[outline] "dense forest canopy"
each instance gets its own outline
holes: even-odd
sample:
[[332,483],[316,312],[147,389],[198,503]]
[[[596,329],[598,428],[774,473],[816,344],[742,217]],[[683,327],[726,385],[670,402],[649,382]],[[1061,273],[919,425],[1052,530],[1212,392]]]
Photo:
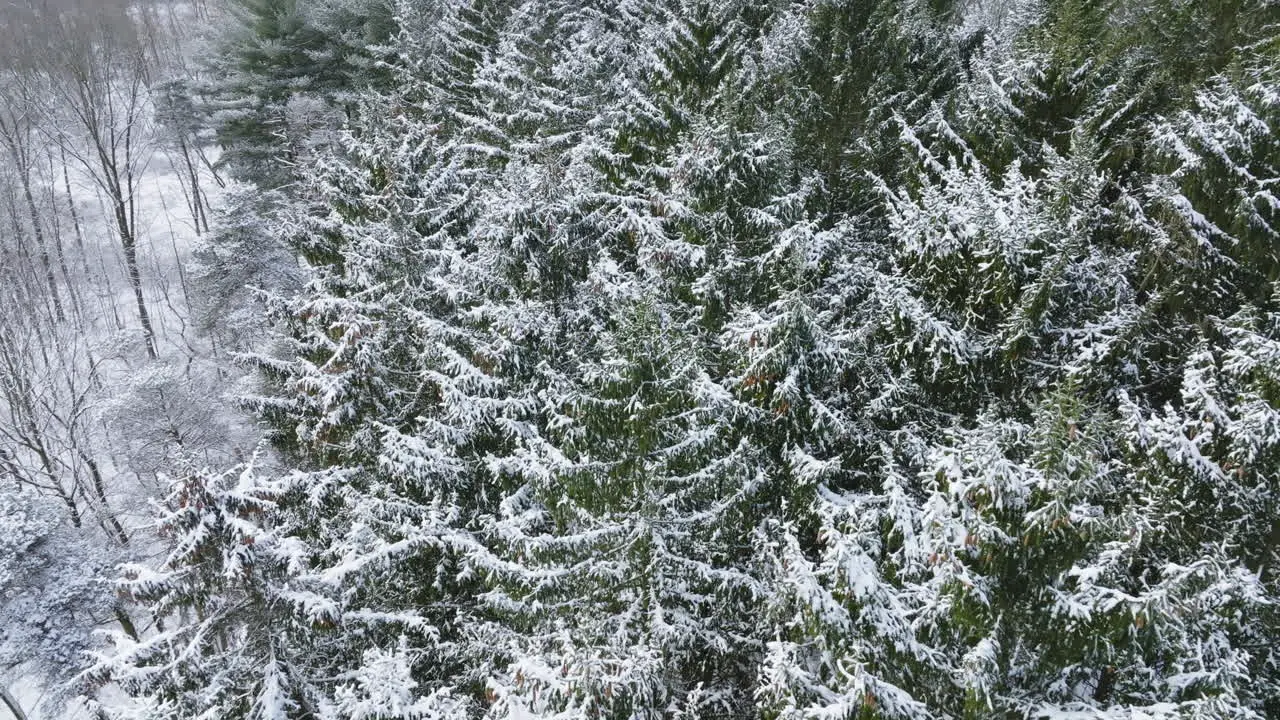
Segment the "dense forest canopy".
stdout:
[[[1280,712],[1280,4],[1262,0],[238,0],[150,5],[28,0],[5,26],[11,39],[0,97],[0,254],[0,678],[55,688],[43,710],[116,720],[739,719],[774,720],[1272,718]],[[6,690],[0,698],[18,716],[24,699]],[[155,208],[164,187],[184,201]]]

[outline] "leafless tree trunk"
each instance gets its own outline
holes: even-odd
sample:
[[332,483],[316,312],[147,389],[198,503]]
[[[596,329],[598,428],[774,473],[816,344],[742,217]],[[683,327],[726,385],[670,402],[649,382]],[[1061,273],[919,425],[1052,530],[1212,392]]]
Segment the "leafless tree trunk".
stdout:
[[132,290],[147,355],[153,359],[158,356],[155,333],[145,297],[139,259],[139,228],[136,204],[140,179],[149,161],[151,151],[145,129],[150,111],[148,93],[149,68],[148,49],[125,3],[79,0],[69,10],[47,20],[54,24],[56,35],[41,59],[46,80],[44,89],[53,95],[68,115],[68,127],[50,127],[50,139],[81,165],[107,200],[123,256],[127,279]]
[[60,161],[63,183],[69,215],[72,222],[77,249],[80,255],[86,277],[91,275],[90,267],[88,261],[88,252],[85,246],[82,225],[76,205],[76,200],[72,189],[65,149],[60,147]]
[[5,82],[0,97],[0,143],[9,157],[26,205],[29,224],[52,302],[59,320],[65,319],[65,313],[50,257],[48,239],[45,235],[43,220],[37,206],[32,186],[32,176],[35,164],[33,142],[33,127],[37,105],[33,103],[27,87],[19,83]]
[[55,175],[54,161],[51,154],[46,157],[49,169],[48,182],[46,195],[48,204],[51,225],[50,229],[54,244],[55,253],[65,288],[73,313],[78,319],[82,319],[83,309],[83,303],[78,286],[79,282],[73,275],[68,262],[67,255],[62,233],[63,227],[61,215],[58,211],[59,205],[58,193],[52,179]]
[[0,685],[0,700],[7,708],[13,716],[15,720],[27,720],[27,716],[14,696],[2,685]]

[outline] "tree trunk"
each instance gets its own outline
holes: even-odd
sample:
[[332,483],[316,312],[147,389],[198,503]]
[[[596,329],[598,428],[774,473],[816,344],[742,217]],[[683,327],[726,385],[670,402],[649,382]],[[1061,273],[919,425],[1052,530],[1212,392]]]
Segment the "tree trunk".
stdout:
[[115,212],[119,234],[124,254],[128,279],[133,291],[137,311],[142,328],[148,357],[153,360],[158,357],[154,332],[149,314],[145,302],[141,280],[141,275],[137,258],[136,240],[132,234],[128,211],[121,198],[114,198]]
[[2,685],[0,685],[0,700],[8,709],[16,720],[27,720],[27,716],[14,696]]
[[34,237],[47,284],[49,289],[58,322],[65,321],[65,314],[51,261],[42,226],[39,220],[39,213],[31,189],[29,175],[24,171],[21,178],[21,184],[30,215]]
[[129,544],[129,536],[116,516],[110,509],[105,491],[105,483],[96,461],[81,450],[80,454],[90,473],[92,486],[96,497],[101,506],[101,511],[106,521],[110,526],[111,531],[122,546]]
[[80,254],[82,263],[86,278],[90,277],[91,273],[80,220],[76,207],[76,203],[69,177],[65,148],[60,146],[61,166],[67,202],[71,221],[74,229],[77,248]]
[[140,641],[140,636],[131,618],[123,606],[117,604],[113,609],[116,619],[127,636],[136,642]]

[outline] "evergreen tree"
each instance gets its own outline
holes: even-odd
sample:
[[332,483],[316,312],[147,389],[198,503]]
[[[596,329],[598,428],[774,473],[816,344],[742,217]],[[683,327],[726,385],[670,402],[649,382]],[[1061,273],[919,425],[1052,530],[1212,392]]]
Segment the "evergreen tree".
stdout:
[[272,190],[294,179],[293,169],[302,166],[329,142],[356,94],[367,87],[381,87],[388,79],[378,64],[393,31],[392,8],[388,0],[369,0],[358,5],[322,0],[233,0],[213,56],[208,59],[207,79],[194,88],[222,151],[218,162],[238,178]]
[[[856,718],[1268,717],[1280,711],[1280,675],[1269,640],[1277,627],[1278,278],[1273,187],[1277,173],[1274,8],[1268,3],[856,0],[756,3],[698,0],[447,2],[260,4],[245,5],[250,30],[226,51],[229,161],[260,168],[275,194],[237,194],[209,264],[255,279],[263,238],[306,262],[298,283],[263,282],[274,340],[244,356],[263,382],[246,404],[263,419],[284,471],[186,472],[164,514],[175,548],[161,569],[130,568],[121,587],[165,621],[153,637],[123,638],[92,674],[139,698],[139,717]],[[311,98],[344,117],[298,168],[264,162],[283,153],[265,118]]]

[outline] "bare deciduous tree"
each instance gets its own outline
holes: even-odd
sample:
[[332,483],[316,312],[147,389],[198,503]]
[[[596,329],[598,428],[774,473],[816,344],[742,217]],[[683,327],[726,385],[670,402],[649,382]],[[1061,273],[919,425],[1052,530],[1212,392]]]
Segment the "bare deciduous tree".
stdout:
[[[19,185],[27,212],[29,228],[54,308],[59,319],[64,319],[65,315],[61,294],[50,257],[50,239],[46,235],[43,219],[37,205],[33,188],[35,170],[38,163],[36,129],[39,123],[38,111],[41,105],[32,95],[30,86],[9,72],[0,77],[0,146],[10,163],[10,168]],[[70,288],[70,277],[66,267],[66,259],[59,240],[56,236],[52,240],[57,246],[56,256],[64,278]]]
[[119,0],[32,0],[9,11],[20,18],[19,28],[40,29],[34,37],[9,37],[12,56],[7,59],[29,94],[50,98],[60,114],[42,126],[48,140],[76,161],[106,199],[123,256],[127,276],[132,292],[148,358],[157,357],[155,332],[144,294],[139,251],[138,187],[153,152],[147,130],[151,115],[148,86],[151,72],[151,54],[129,3]]
[[87,339],[76,329],[45,321],[37,314],[23,313],[24,308],[42,302],[36,295],[41,289],[32,279],[23,277],[20,264],[5,273],[3,284],[9,294],[0,305],[0,469],[12,480],[58,498],[66,507],[72,524],[78,527],[88,520],[99,523],[107,534],[123,545],[130,540],[109,500],[106,480],[90,432],[98,361],[92,353]]

